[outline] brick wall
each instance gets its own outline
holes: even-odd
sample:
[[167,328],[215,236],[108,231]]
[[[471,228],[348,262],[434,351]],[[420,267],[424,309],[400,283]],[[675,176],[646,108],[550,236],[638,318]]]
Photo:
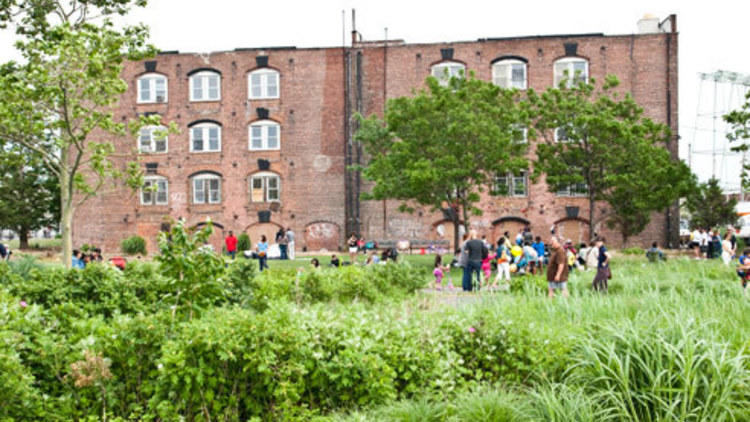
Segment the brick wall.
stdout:
[[[126,121],[142,113],[159,113],[165,122],[176,122],[182,133],[168,136],[168,154],[140,154],[141,163],[157,163],[156,173],[169,181],[169,202],[163,206],[142,206],[138,194],[119,185],[86,202],[74,215],[74,244],[93,243],[101,246],[109,253],[117,253],[121,239],[136,233],[146,238],[150,252],[156,250],[156,237],[164,222],[183,217],[191,227],[211,218],[218,226],[211,243],[221,249],[223,231],[248,232],[254,244],[262,233],[271,237],[279,227],[292,227],[297,234],[297,248],[334,249],[343,246],[346,234],[346,100],[355,112],[358,98],[364,114],[382,114],[384,99],[407,95],[415,88],[422,87],[431,65],[441,61],[441,49],[453,48],[453,59],[465,63],[467,70],[486,80],[491,80],[491,61],[503,55],[515,55],[528,59],[528,87],[541,91],[553,83],[553,61],[565,56],[564,43],[577,43],[577,56],[589,59],[589,75],[599,80],[611,73],[621,78],[620,90],[630,92],[651,118],[677,127],[677,34],[653,34],[649,35],[542,37],[437,44],[357,45],[350,49],[330,48],[249,50],[199,54],[163,54],[155,58],[155,71],[168,77],[168,101],[163,104],[137,104],[137,78],[146,72],[145,62],[129,63],[122,73],[130,88],[122,97],[117,118]],[[520,221],[528,221],[535,232],[546,235],[553,224],[574,240],[587,238],[588,202],[582,198],[561,197],[549,192],[542,179],[522,198],[484,197],[481,204],[484,215],[471,219],[472,226],[494,239],[507,230],[517,230]],[[361,201],[359,225],[366,239],[452,238],[452,227],[441,214],[420,208],[413,214],[398,213],[396,201]],[[247,73],[257,68],[256,56],[268,56],[268,66],[280,72],[280,99],[248,100]],[[281,199],[279,206],[250,202],[249,177],[259,171],[259,159],[270,161],[270,171],[280,175]],[[249,151],[248,125],[259,119],[257,108],[269,109],[269,118],[280,124],[280,151]],[[188,124],[201,120],[214,120],[222,125],[222,152],[190,153]],[[189,102],[189,71],[208,67],[221,73],[221,101]],[[221,175],[221,204],[192,204],[190,176],[206,170]],[[653,241],[666,242],[666,215],[657,212],[648,228],[630,243],[643,245]],[[121,168],[138,157],[136,139],[116,139],[116,161]],[[355,55],[361,54],[361,97],[356,85]],[[620,236],[603,226],[596,229],[617,246]],[[566,207],[579,207],[579,219],[566,219]],[[678,212],[671,210],[671,230],[677,231]],[[260,211],[271,211],[269,223],[258,222]],[[351,53],[350,79],[346,81],[346,52]],[[668,147],[677,156],[677,137]],[[666,107],[669,83],[671,108]],[[597,213],[606,213],[605,207],[597,205]]]

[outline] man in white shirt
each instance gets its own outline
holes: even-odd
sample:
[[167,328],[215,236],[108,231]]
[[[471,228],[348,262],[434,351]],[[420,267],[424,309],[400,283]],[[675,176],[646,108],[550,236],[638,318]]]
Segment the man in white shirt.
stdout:
[[287,229],[286,234],[287,239],[288,243],[288,257],[291,261],[295,259],[295,235],[291,228],[291,227]]
[[690,236],[690,242],[688,246],[693,250],[696,259],[700,259],[700,244],[702,235],[699,229],[695,228]]
[[704,256],[708,251],[708,244],[710,237],[709,233],[704,229],[700,229],[700,244],[699,249],[700,253],[700,257],[704,257]]

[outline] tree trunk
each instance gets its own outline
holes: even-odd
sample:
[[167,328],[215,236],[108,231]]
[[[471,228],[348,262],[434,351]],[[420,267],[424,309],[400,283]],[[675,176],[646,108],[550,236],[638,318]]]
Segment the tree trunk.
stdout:
[[[61,217],[60,226],[62,242],[62,256],[63,264],[67,269],[72,267],[72,226],[73,210],[73,202],[72,187],[69,174],[64,170],[60,172],[60,183]],[[63,149],[63,156],[67,155]]]
[[595,201],[593,195],[589,194],[589,243],[591,243],[594,239],[594,225],[595,205]]
[[455,211],[453,214],[454,218],[452,219],[454,231],[454,255],[458,255],[459,249],[460,248],[459,241],[460,243],[459,234],[459,225],[460,221],[459,220],[458,215]]
[[21,250],[25,250],[29,249],[28,235],[29,231],[27,227],[20,227],[18,231],[19,239],[19,249]]

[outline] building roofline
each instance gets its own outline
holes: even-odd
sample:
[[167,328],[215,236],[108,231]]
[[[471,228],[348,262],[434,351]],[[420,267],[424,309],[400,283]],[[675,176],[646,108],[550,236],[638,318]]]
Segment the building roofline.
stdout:
[[[562,34],[497,37],[489,37],[479,38],[475,40],[468,40],[407,43],[400,39],[387,41],[387,44],[389,48],[412,47],[442,45],[453,45],[477,43],[483,43],[503,41],[520,41],[544,39],[598,38],[614,38],[656,36],[671,34],[678,34],[678,32],[666,32],[639,34],[640,33],[622,34],[606,34],[598,33]],[[220,54],[237,52],[268,51],[299,51],[332,50],[356,48],[382,48],[386,42],[385,40],[375,40],[359,42],[352,46],[305,47],[288,46],[244,47],[238,47],[231,50],[220,50],[208,52],[181,52],[177,50],[164,50],[159,52],[158,55],[185,55],[208,54]]]

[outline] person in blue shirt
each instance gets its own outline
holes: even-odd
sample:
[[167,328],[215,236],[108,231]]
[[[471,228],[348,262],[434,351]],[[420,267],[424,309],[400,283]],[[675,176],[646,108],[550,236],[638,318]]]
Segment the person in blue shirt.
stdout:
[[654,261],[659,260],[664,260],[664,255],[662,251],[658,248],[658,244],[657,242],[653,242],[651,247],[646,253],[647,257],[654,257],[648,259],[653,259]]
[[608,288],[608,281],[611,277],[611,273],[609,265],[610,255],[604,245],[605,239],[603,238],[598,238],[595,243],[595,248],[598,249],[597,272],[593,282],[593,287],[595,291],[602,291],[607,294]]
[[265,235],[261,235],[261,241],[257,245],[257,249],[259,260],[259,266],[261,272],[264,268],[268,268],[267,262],[268,244],[267,240]]
[[750,271],[750,249],[745,249],[742,254],[739,258],[739,264],[737,267],[737,274],[740,278],[744,293],[747,294],[748,292],[747,286],[748,284],[748,279]]
[[538,259],[537,268],[541,269],[545,263],[545,245],[542,240],[540,236],[536,236],[534,244],[533,242],[532,247],[537,253]]
[[83,261],[81,252],[78,250],[73,250],[72,263],[72,268],[82,269],[86,267],[85,266],[84,261]]

